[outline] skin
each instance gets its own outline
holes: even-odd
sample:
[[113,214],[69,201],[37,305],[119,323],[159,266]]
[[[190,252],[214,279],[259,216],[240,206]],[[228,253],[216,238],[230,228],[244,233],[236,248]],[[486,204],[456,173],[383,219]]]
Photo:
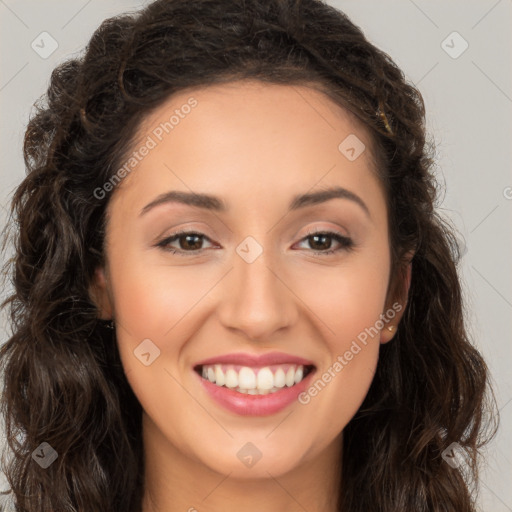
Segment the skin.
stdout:
[[[339,490],[342,430],[356,413],[369,389],[377,363],[380,343],[389,342],[395,333],[383,328],[306,406],[296,402],[279,413],[262,417],[239,416],[219,406],[206,394],[191,368],[202,359],[233,352],[263,353],[278,350],[314,361],[320,376],[348,349],[360,333],[374,324],[396,300],[386,295],[391,277],[386,202],[383,189],[376,176],[369,134],[352,115],[313,88],[241,81],[180,92],[146,118],[139,131],[142,141],[192,96],[199,104],[118,185],[108,205],[105,267],[97,269],[93,291],[103,318],[114,318],[121,359],[130,384],[143,407],[143,437],[146,459],[144,512],[205,511],[334,511]],[[175,203],[164,203],[140,215],[141,209],[160,195],[171,190],[202,192],[221,197],[229,209],[223,213]],[[343,187],[358,195],[368,207],[369,215],[354,201],[337,198],[286,213],[293,196],[333,186]],[[189,242],[183,238],[170,243],[186,255],[173,254],[155,245],[179,229],[202,232],[207,237]],[[337,148],[349,134],[355,134],[366,146],[365,152],[351,162]],[[161,354],[147,367],[132,353],[142,340],[150,338]],[[333,231],[351,238],[355,245],[350,252],[332,238],[316,241],[307,236],[309,229]],[[264,249],[252,264],[241,258],[235,249],[249,235]],[[250,469],[241,463],[236,453],[250,441],[263,455]],[[313,253],[331,248],[341,250],[327,255]],[[387,325],[397,325],[404,308]],[[409,268],[405,290],[411,280]]]

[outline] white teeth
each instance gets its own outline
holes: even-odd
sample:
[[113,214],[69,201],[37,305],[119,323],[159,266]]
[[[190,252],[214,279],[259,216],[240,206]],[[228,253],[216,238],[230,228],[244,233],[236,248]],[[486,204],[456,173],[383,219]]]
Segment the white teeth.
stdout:
[[256,380],[256,376],[254,372],[251,368],[247,367],[242,367],[239,372],[238,376],[239,384],[240,388],[247,389],[254,389],[257,387]]
[[274,384],[276,388],[283,388],[285,385],[285,374],[282,368],[278,368],[274,375]]
[[233,369],[228,369],[225,375],[225,386],[229,388],[234,388],[238,387],[238,376],[237,372]]
[[295,371],[294,383],[296,384],[300,382],[303,378],[303,367],[301,366],[300,365],[297,369],[296,373]]
[[285,378],[285,383],[287,387],[289,387],[293,386],[295,377],[295,373],[293,368],[291,367],[287,372]]
[[201,374],[204,378],[219,386],[224,386],[244,394],[257,395],[272,393],[276,392],[285,387],[290,387],[300,382],[304,377],[304,369],[303,365],[276,365],[272,367],[252,368],[246,366],[238,367],[240,366],[215,364],[216,365],[203,365]]
[[214,382],[219,386],[223,386],[225,383],[225,377],[224,373],[221,368],[220,365],[215,365],[215,380]]
[[259,390],[270,390],[274,385],[274,378],[272,372],[269,367],[265,367],[260,369],[257,376],[257,386]]

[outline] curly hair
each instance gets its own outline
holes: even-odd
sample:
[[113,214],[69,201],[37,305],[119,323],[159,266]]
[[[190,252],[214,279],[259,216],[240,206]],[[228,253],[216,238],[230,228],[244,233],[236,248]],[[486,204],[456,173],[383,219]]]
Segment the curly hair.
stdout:
[[[14,290],[1,307],[9,307],[12,334],[0,350],[3,379],[2,411],[10,457],[3,465],[18,512],[95,511],[140,512],[142,503],[144,462],[141,435],[142,409],[123,372],[114,335],[104,326],[89,292],[95,269],[104,263],[105,212],[111,192],[100,198],[93,193],[114,175],[135,141],[142,120],[179,90],[251,78],[268,83],[313,86],[356,115],[371,133],[381,181],[385,188],[390,232],[392,292],[400,294],[406,254],[413,250],[412,275],[406,309],[393,342],[382,345],[375,377],[362,406],[344,430],[340,511],[357,511],[474,512],[480,449],[495,433],[487,427],[497,421],[487,366],[468,338],[458,268],[460,249],[454,228],[436,212],[438,186],[433,173],[432,145],[425,138],[425,107],[421,95],[387,54],[376,48],[343,13],[320,0],[156,0],[141,10],[107,19],[96,30],[83,53],[54,68],[46,95],[39,100],[25,132],[24,155],[27,174],[12,198],[9,239],[15,248],[9,270]],[[46,470],[32,461],[32,453],[45,441],[57,451],[58,459]],[[465,452],[466,464],[456,469],[444,461],[441,453],[454,441]]]

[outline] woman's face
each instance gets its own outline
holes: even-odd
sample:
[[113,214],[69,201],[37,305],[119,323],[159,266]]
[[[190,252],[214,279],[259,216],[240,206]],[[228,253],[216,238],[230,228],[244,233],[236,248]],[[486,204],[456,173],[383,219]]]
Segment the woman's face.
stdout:
[[[131,170],[117,187],[109,203],[106,242],[107,265],[97,273],[97,287],[103,294],[103,316],[114,316],[120,354],[126,375],[144,410],[144,439],[148,450],[225,474],[246,478],[276,476],[317,460],[338,460],[341,433],[363,401],[375,372],[380,344],[393,336],[383,325],[396,325],[399,317],[386,296],[390,274],[390,254],[385,196],[372,167],[370,140],[365,130],[346,111],[312,88],[244,81],[178,93],[144,121]],[[317,195],[336,189],[338,194]],[[193,234],[172,237],[181,231]]]

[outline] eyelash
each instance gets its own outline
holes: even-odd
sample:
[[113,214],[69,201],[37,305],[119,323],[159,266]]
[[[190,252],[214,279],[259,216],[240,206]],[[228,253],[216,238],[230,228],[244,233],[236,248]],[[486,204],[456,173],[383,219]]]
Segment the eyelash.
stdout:
[[[328,249],[323,251],[315,250],[310,250],[316,255],[324,256],[332,254],[336,252],[344,250],[349,252],[354,249],[355,245],[352,239],[335,232],[327,231],[310,231],[299,241],[301,242],[315,235],[321,235],[331,237],[340,244],[340,247],[336,249]],[[179,239],[182,235],[195,235],[210,240],[207,236],[202,233],[191,231],[179,231],[175,233],[157,243],[156,246],[159,247],[165,251],[182,256],[187,256],[196,254],[203,251],[204,249],[185,251],[169,247],[168,244]]]

